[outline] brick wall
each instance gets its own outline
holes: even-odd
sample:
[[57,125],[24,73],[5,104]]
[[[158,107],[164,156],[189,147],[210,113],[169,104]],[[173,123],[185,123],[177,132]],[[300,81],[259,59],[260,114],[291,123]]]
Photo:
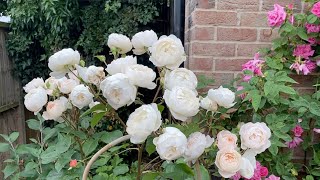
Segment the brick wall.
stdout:
[[[198,74],[204,74],[216,80],[215,86],[222,84],[229,83],[231,79],[238,76],[241,70],[241,64],[253,58],[254,54],[261,48],[270,46],[271,40],[275,37],[277,33],[271,31],[267,24],[267,12],[273,9],[273,4],[277,3],[283,6],[293,3],[296,12],[301,12],[304,8],[304,4],[299,0],[186,0],[185,25],[185,44],[186,52],[188,56],[188,60],[184,65]],[[295,76],[300,83],[299,89],[307,91],[311,89],[310,84],[313,78],[310,77],[306,85],[303,77]]]

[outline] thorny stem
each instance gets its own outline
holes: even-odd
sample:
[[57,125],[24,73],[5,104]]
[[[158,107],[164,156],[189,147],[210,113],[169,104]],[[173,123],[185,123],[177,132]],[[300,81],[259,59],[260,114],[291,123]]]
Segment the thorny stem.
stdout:
[[144,143],[139,147],[138,156],[138,172],[136,180],[140,180],[141,178],[141,168],[142,158],[142,154],[144,147]]

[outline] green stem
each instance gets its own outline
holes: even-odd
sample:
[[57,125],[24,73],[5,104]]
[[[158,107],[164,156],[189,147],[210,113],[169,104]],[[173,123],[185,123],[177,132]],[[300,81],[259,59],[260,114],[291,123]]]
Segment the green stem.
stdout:
[[138,156],[138,172],[136,180],[140,180],[141,178],[141,173],[142,175],[141,169],[142,157],[142,153],[144,148],[144,144],[143,144],[139,147]]

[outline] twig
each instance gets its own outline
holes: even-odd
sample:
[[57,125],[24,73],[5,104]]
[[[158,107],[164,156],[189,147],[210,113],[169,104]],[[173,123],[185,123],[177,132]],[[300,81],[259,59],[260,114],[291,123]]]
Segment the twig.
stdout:
[[87,180],[87,177],[90,171],[90,169],[93,163],[97,160],[99,156],[112,147],[120,143],[129,139],[130,139],[131,136],[129,135],[125,135],[127,136],[123,136],[113,141],[105,146],[101,149],[95,154],[94,155],[90,160],[86,166],[82,177],[82,180]]
[[138,171],[137,178],[135,179],[140,180],[141,178],[141,168],[142,158],[142,154],[144,147],[144,143],[139,147],[138,156]]
[[147,170],[147,167],[155,161],[161,157],[159,156],[158,156],[152,160],[147,164],[144,166],[143,170]]

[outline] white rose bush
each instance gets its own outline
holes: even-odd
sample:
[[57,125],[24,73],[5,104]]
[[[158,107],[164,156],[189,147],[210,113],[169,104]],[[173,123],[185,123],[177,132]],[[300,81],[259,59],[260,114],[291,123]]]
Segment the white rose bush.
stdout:
[[[107,41],[110,51],[110,56],[97,56],[100,61],[95,65],[87,65],[78,52],[70,48],[58,51],[49,58],[48,65],[52,72],[47,79],[36,78],[24,86],[25,95],[24,102],[27,109],[38,117],[27,121],[29,128],[39,131],[39,138],[31,140],[35,145],[22,145],[12,149],[18,159],[20,154],[31,153],[27,165],[20,170],[15,169],[9,176],[26,177],[34,178],[43,176],[58,179],[198,179],[210,179],[217,177],[236,179],[263,179],[274,173],[279,176],[279,172],[273,170],[269,159],[278,152],[278,147],[285,147],[285,141],[291,141],[290,135],[279,132],[274,136],[275,128],[284,127],[284,123],[275,125],[271,119],[276,117],[270,109],[257,111],[270,101],[261,97],[257,100],[260,92],[253,88],[251,81],[243,81],[241,89],[229,84],[216,86],[210,78],[198,75],[182,66],[186,56],[181,40],[173,35],[158,37],[155,32],[147,30],[138,33],[130,38],[121,34],[111,34]],[[149,56],[151,67],[140,63],[140,55]],[[259,74],[250,78],[266,78]],[[10,136],[4,136],[11,143]],[[294,131],[300,133],[299,128]]]

